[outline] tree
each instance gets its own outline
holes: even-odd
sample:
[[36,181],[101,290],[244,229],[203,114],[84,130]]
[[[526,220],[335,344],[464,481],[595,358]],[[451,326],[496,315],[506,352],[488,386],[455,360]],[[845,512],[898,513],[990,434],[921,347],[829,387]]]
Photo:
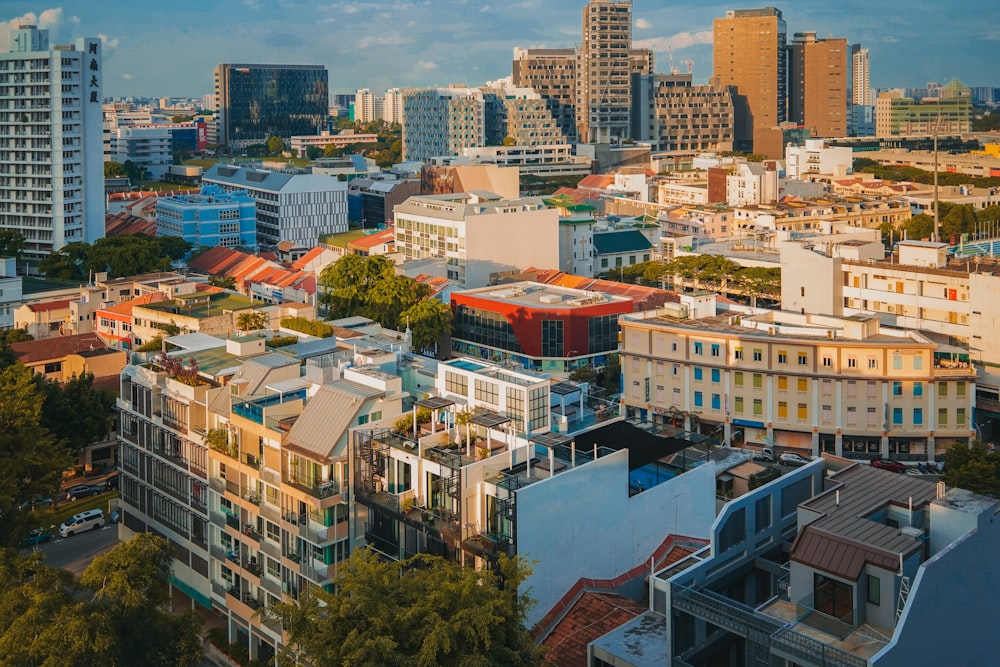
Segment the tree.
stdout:
[[417,350],[434,350],[452,330],[452,312],[449,306],[434,298],[422,298],[400,314],[400,324],[410,327],[412,337],[412,347]]
[[266,145],[268,153],[272,155],[280,155],[283,151],[285,147],[284,142],[279,136],[273,135],[267,141]]
[[348,254],[324,268],[321,273],[319,283],[323,293],[320,301],[331,318],[339,318],[358,314],[369,305],[367,296],[379,281],[393,277],[395,273],[392,261],[382,256],[365,257],[353,254]]
[[72,452],[76,452],[93,443],[107,438],[111,433],[114,416],[115,397],[112,391],[94,386],[94,375],[88,372],[79,376],[75,375],[63,385],[39,375],[35,376],[40,392],[44,397],[39,423]]
[[210,276],[208,281],[210,285],[236,291],[237,287],[234,277],[228,276]]
[[179,261],[185,257],[192,247],[191,243],[178,236],[153,236],[159,244],[161,257],[167,257],[174,261]]
[[1000,497],[1000,452],[990,451],[982,442],[976,441],[970,446],[955,444],[945,452],[945,472],[943,480],[947,485],[960,487],[979,494]]
[[193,118],[189,115],[174,115],[170,117],[170,122],[175,124],[179,123],[183,123],[190,122]]
[[315,160],[323,154],[322,149],[316,146],[308,146],[306,150],[306,156],[310,161]]
[[425,553],[399,562],[384,562],[371,551],[360,550],[340,565],[333,593],[314,588],[297,603],[277,603],[273,609],[290,635],[290,646],[281,654],[284,664],[293,664],[296,647],[314,667],[337,667],[351,665],[415,666],[419,667],[471,665],[486,667],[503,665],[513,667],[542,665],[541,651],[523,625],[532,601],[521,589],[531,570],[522,560],[500,556],[497,571],[464,567]]
[[621,375],[621,371],[620,360],[617,354],[613,354],[608,356],[606,363],[599,375],[599,384],[610,394],[620,393]]
[[3,463],[0,467],[0,546],[15,546],[33,526],[28,525],[28,513],[17,511],[18,505],[35,497],[52,495],[57,488],[62,471],[73,462],[68,449],[54,438],[41,423],[42,408],[44,396],[40,394],[34,373],[18,362],[0,370],[0,459]]
[[127,172],[122,164],[114,161],[104,162],[104,178],[118,178],[127,176]]
[[171,554],[168,540],[145,532],[95,558],[78,581],[70,573],[48,567],[38,557],[19,557],[11,551],[0,551],[0,574],[6,583],[0,594],[0,654],[4,656],[4,665],[107,665],[111,667],[138,665],[195,667],[204,657],[199,633],[200,617],[194,610],[176,616],[167,608]]
[[0,257],[13,257],[19,260],[22,255],[24,247],[24,238],[22,234],[16,230],[8,229],[0,230]]
[[971,205],[956,205],[951,208],[946,215],[940,217],[940,227],[942,238],[947,238],[953,235],[959,235],[963,233],[971,233],[975,228],[977,221],[976,208]]
[[59,250],[50,254],[39,261],[38,266],[39,272],[50,279],[69,280],[85,280],[87,276],[84,266],[89,249],[89,244],[76,242],[65,245]]
[[597,378],[597,374],[593,367],[588,365],[586,366],[579,366],[569,373],[568,379],[576,383],[594,383]]
[[912,218],[901,225],[901,230],[905,232],[907,239],[912,240],[919,240],[932,237],[934,230],[934,221],[932,216],[925,214],[918,214],[911,217]]
[[241,312],[237,317],[236,324],[238,330],[245,332],[253,331],[263,329],[268,325],[268,317],[266,313],[258,311],[251,311]]

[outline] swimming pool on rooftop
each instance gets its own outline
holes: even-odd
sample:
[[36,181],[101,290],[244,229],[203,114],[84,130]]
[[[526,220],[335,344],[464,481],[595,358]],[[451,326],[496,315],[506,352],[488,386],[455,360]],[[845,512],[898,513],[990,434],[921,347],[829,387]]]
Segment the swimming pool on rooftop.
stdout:
[[461,359],[450,362],[448,365],[464,370],[475,372],[479,371],[485,368],[485,366],[465,359]]

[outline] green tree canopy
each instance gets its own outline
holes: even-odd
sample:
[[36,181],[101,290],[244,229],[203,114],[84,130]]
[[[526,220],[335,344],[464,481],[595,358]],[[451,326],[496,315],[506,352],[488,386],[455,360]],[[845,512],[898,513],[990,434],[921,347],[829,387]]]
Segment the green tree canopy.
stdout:
[[28,513],[16,511],[18,505],[35,497],[51,496],[57,488],[62,471],[72,463],[68,448],[54,437],[42,424],[42,413],[44,398],[39,389],[33,372],[18,362],[0,370],[0,459],[3,463],[0,467],[0,546],[15,546],[30,529]]
[[127,172],[122,164],[114,161],[104,162],[104,178],[114,178],[127,176]]
[[956,235],[973,232],[977,223],[976,209],[973,205],[954,205],[946,215],[940,218],[940,229],[943,239],[947,239],[950,235]]
[[452,312],[450,307],[435,298],[423,298],[401,313],[399,318],[401,327],[409,326],[412,336],[412,347],[416,350],[431,350],[440,345],[446,336],[452,332]]
[[93,273],[107,271],[111,277],[119,277],[170,270],[172,261],[182,259],[191,248],[191,244],[178,237],[158,237],[140,234],[126,235],[98,239],[93,245],[85,243],[72,243],[51,254],[39,262],[39,271],[49,278],[84,281]]
[[909,240],[919,240],[932,237],[934,230],[934,221],[932,216],[925,214],[918,214],[911,217],[912,218],[901,225],[901,230],[905,232],[906,236]]
[[19,231],[10,229],[0,230],[0,257],[14,257],[19,259],[22,256],[24,247],[24,237]]
[[240,313],[237,317],[236,324],[238,330],[245,332],[254,331],[266,328],[269,320],[266,313],[258,311],[246,311]]
[[285,147],[284,142],[279,136],[274,135],[268,139],[266,145],[268,153],[272,155],[280,155],[283,151]]
[[306,150],[306,157],[311,161],[316,159],[322,155],[323,151],[320,147],[314,146],[308,146]]
[[171,557],[169,543],[163,538],[147,533],[138,535],[95,559],[77,582],[70,573],[47,567],[38,557],[21,557],[9,550],[0,551],[0,575],[6,583],[0,593],[0,651],[4,664],[55,667],[63,665],[105,665],[112,667],[135,665],[195,667],[204,658],[199,631],[201,619],[194,610],[176,616],[166,608]]
[[320,301],[331,319],[357,315],[372,319],[389,328],[398,329],[406,326],[401,320],[401,314],[429,295],[430,288],[407,277],[396,275],[393,262],[384,256],[364,256],[349,254],[323,269],[318,282],[322,293]]
[[94,386],[94,375],[89,372],[79,376],[75,375],[63,385],[53,380],[49,380],[39,375],[35,376],[40,393],[44,398],[40,419],[40,424],[74,453],[84,447],[107,438],[111,434],[115,401],[114,393],[106,389]]
[[[530,570],[523,561],[501,556],[497,572],[463,567],[437,557],[422,554],[399,562],[385,562],[372,553],[361,549],[340,565],[333,594],[314,588],[297,603],[279,603],[273,607],[289,633],[292,646],[297,645],[313,667],[345,667],[349,665],[378,665],[386,667],[449,667],[463,665],[516,667],[542,665],[541,652],[523,625],[532,600],[520,590]],[[286,664],[293,664],[290,649],[282,656]]]
[[944,480],[947,485],[960,487],[979,494],[1000,497],[1000,452],[991,451],[983,443],[976,441],[971,447],[961,444],[952,445],[945,453],[945,469]]
[[237,286],[234,278],[230,276],[210,276],[208,281],[210,285],[236,291]]

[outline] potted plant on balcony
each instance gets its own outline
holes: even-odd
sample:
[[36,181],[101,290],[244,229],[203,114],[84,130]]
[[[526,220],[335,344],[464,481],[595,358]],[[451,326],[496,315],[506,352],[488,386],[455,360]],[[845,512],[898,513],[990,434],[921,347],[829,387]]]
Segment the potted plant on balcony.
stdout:
[[402,508],[405,513],[409,513],[414,509],[415,505],[415,501],[413,497],[408,497],[403,500],[403,504]]
[[490,457],[491,451],[489,447],[483,446],[477,446],[476,451],[476,455],[477,460],[483,460]]
[[209,430],[205,437],[205,444],[209,446],[213,450],[221,452],[228,455],[230,450],[228,436],[228,430],[224,428],[214,428]]

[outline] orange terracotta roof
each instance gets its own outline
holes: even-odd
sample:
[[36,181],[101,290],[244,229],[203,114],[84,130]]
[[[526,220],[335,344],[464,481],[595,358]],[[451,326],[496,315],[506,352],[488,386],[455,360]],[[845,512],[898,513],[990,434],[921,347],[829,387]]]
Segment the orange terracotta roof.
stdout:
[[390,228],[379,232],[361,237],[352,241],[347,244],[348,247],[363,249],[368,249],[380,244],[389,243],[394,240],[394,229]]
[[291,265],[295,268],[303,271],[308,264],[321,256],[324,250],[324,248],[317,246],[298,259]]
[[662,289],[650,286],[634,285],[608,280],[583,277],[555,270],[542,270],[528,267],[524,272],[536,274],[535,282],[576,289],[581,289],[599,292],[631,298],[633,302],[633,312],[639,312],[653,309],[668,303],[679,303],[680,297],[677,292]]
[[166,300],[166,296],[160,292],[156,292],[132,299],[107,308],[103,308],[97,311],[99,313],[107,313],[131,316],[135,306],[147,305],[151,303],[157,303]]
[[69,308],[70,300],[58,300],[48,302],[29,304],[29,309],[33,312],[48,312],[56,310],[65,309]]
[[587,667],[587,648],[588,644],[648,610],[647,606],[617,594],[584,591],[542,644],[549,649],[545,657],[547,663],[559,667]]
[[90,333],[56,337],[44,339],[14,343],[11,347],[17,357],[22,363],[29,364],[45,360],[61,358],[69,354],[87,351],[108,349],[106,344],[96,332]]
[[577,186],[578,188],[599,189],[606,189],[615,182],[615,177],[612,175],[600,174],[590,174],[579,181]]
[[276,247],[278,251],[282,252],[286,252],[294,249],[297,245],[294,241],[286,240],[278,243]]

